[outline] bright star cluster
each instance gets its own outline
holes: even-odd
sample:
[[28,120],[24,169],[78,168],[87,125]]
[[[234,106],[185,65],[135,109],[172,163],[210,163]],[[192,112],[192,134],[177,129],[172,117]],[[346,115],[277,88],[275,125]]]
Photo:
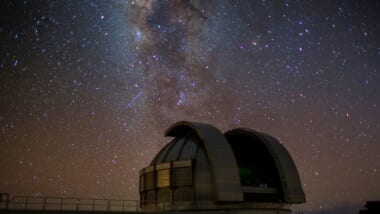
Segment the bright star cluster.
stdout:
[[163,132],[173,123],[180,120],[208,122],[223,130],[239,127],[248,127],[271,134],[280,140],[290,152],[298,168],[307,198],[307,204],[295,206],[296,210],[307,212],[329,211],[356,213],[367,200],[380,200],[380,95],[380,12],[380,4],[376,1],[233,1],[159,0],[103,1],[14,0],[1,2],[0,12],[0,191],[18,195],[131,199],[138,199],[138,173],[170,139],[164,139]]

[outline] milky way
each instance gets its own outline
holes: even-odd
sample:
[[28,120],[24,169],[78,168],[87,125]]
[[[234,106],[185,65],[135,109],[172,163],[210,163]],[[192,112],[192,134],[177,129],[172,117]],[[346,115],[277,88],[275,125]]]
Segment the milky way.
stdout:
[[354,213],[368,200],[380,200],[380,114],[379,110],[380,28],[380,4],[375,1],[348,2],[322,1],[299,2],[291,1],[142,1],[3,1],[0,11],[0,191],[17,195],[133,199],[138,199],[138,171],[149,163],[162,146],[170,140],[163,137],[164,130],[173,123],[180,120],[200,121],[213,124],[223,131],[237,127],[247,127],[266,132],[281,140],[293,157],[298,168],[308,202],[295,208],[301,211],[339,210]]

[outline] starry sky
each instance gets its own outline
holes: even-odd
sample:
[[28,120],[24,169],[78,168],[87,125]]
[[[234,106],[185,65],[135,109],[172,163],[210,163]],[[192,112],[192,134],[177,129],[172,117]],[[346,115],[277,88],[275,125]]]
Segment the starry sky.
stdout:
[[139,0],[133,1],[41,0],[13,0],[0,2],[0,191],[17,195],[133,199],[138,199],[138,171],[149,164],[154,156],[170,139],[164,139],[163,132],[173,123],[180,120],[207,122],[224,131],[238,127],[248,127],[271,134],[280,140],[290,152],[298,168],[308,203],[295,206],[295,210],[316,212],[331,210],[355,213],[368,200],[380,200],[380,78],[380,3],[376,1],[261,1],[202,0],[178,1]]

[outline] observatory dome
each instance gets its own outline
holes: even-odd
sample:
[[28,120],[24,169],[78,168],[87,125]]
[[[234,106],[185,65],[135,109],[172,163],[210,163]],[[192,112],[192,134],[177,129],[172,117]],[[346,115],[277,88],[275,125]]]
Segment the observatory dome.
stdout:
[[168,128],[165,134],[169,137],[175,138],[163,148],[159,152],[153,159],[150,165],[140,171],[140,198],[142,210],[227,210],[235,209],[256,210],[260,209],[290,212],[290,204],[305,202],[305,197],[296,167],[290,155],[282,144],[272,137],[266,134],[243,128],[230,130],[224,134],[210,124],[182,121],[174,124]]

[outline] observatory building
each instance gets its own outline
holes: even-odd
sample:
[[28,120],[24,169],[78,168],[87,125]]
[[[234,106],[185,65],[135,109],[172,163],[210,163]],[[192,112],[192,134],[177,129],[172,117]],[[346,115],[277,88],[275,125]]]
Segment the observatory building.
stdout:
[[266,134],[249,129],[241,128],[230,130],[223,134],[216,128],[210,124],[183,121],[173,124],[164,135],[175,138],[163,148],[153,159],[150,165],[140,171],[140,205],[142,211],[188,211],[221,213],[225,212],[246,213],[291,213],[290,204],[305,203],[305,196],[296,167],[290,155],[283,145],[276,139]]

